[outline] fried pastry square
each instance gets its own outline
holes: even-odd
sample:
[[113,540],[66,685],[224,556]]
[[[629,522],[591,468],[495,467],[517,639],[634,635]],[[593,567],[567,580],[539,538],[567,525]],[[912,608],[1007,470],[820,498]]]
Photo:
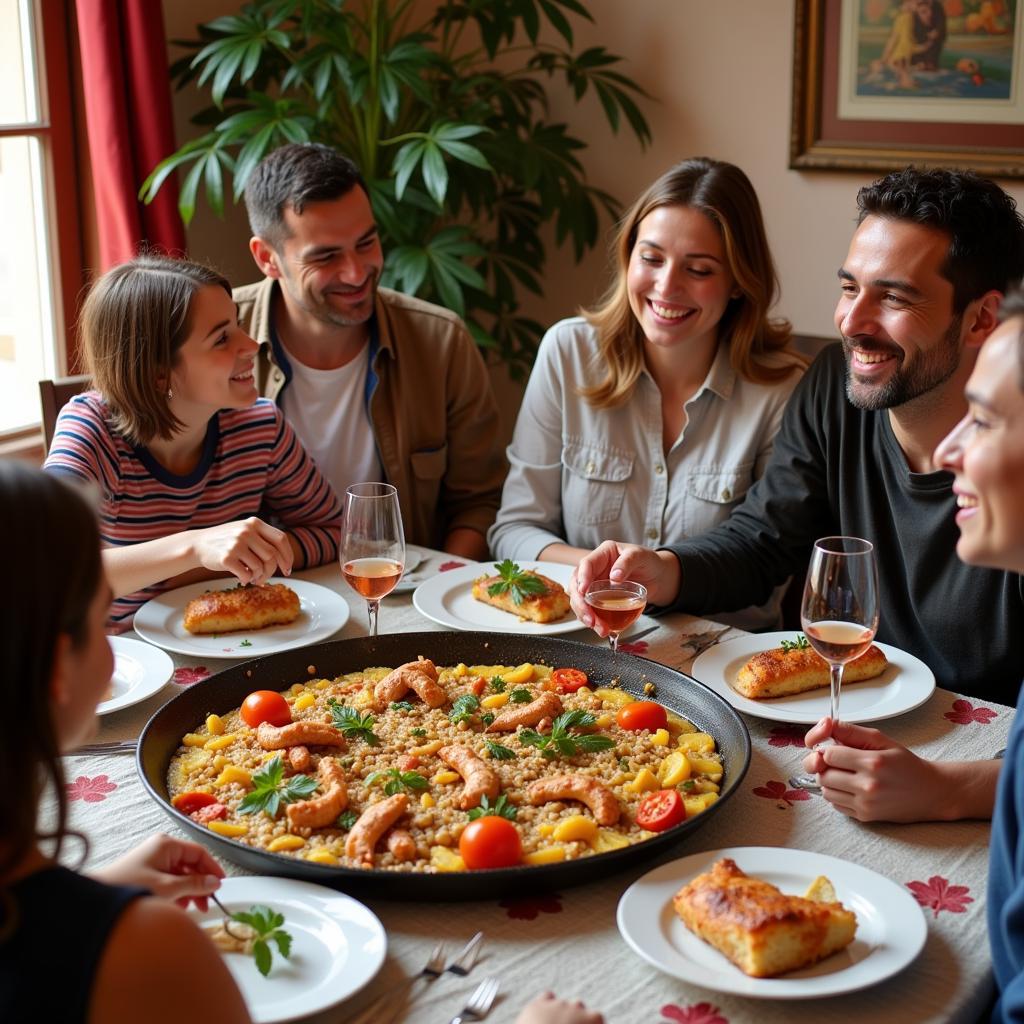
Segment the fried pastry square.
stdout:
[[[856,916],[837,902],[822,902],[804,897],[787,895],[771,884],[745,874],[731,859],[723,858],[680,890],[673,899],[673,907],[686,926],[700,938],[721,952],[745,973],[753,977],[771,977],[812,964],[842,949],[853,940],[857,928]],[[818,880],[808,893],[828,895],[830,889]]]
[[570,607],[569,597],[561,585],[547,576],[526,569],[521,575],[538,579],[543,585],[543,592],[524,595],[520,603],[516,604],[511,593],[507,591],[494,595],[488,593],[490,586],[504,582],[502,576],[498,575],[477,578],[473,583],[472,594],[475,599],[516,615],[521,619],[544,623],[552,622],[562,618],[566,615]]
[[[742,695],[751,699],[765,699],[791,695],[829,686],[830,676],[828,663],[811,648],[793,650],[773,649],[758,653],[750,658],[739,671],[734,687]],[[885,654],[874,644],[865,653],[844,666],[843,684],[871,679],[881,674],[889,666]]]
[[257,630],[273,625],[289,624],[297,618],[300,612],[300,601],[295,591],[283,584],[263,584],[259,585],[243,585],[219,591],[208,591],[189,602],[184,612],[184,628],[194,634],[216,634],[246,630]]

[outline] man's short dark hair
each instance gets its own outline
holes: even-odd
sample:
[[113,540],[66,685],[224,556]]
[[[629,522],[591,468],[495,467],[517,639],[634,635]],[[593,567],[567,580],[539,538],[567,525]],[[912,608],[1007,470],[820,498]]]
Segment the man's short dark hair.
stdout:
[[970,302],[993,289],[1003,293],[1024,276],[1024,222],[1013,199],[993,181],[969,171],[908,168],[890,173],[858,192],[859,224],[869,215],[898,220],[906,220],[943,231],[951,237],[942,275],[953,284],[953,312],[960,315]]
[[269,153],[255,168],[247,181],[244,196],[252,235],[265,239],[274,249],[279,248],[288,235],[284,219],[285,210],[289,207],[300,215],[308,203],[334,200],[347,194],[357,186],[368,192],[359,170],[353,161],[327,146],[315,143],[285,145]]
[[1022,322],[1018,335],[1018,357],[1019,367],[1018,382],[1022,391],[1024,391],[1024,279],[1008,290],[999,310],[999,318],[1001,323],[1011,319],[1020,318]]

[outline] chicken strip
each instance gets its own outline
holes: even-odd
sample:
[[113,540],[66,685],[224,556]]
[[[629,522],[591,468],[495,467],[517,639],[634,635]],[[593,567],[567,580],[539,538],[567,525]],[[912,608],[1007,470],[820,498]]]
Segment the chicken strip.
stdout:
[[308,747],[301,745],[288,747],[286,756],[290,767],[294,772],[301,773],[308,771],[312,763],[312,759]]
[[278,750],[298,746],[308,746],[312,745],[345,747],[345,740],[340,731],[328,724],[307,719],[280,727],[276,727],[264,721],[257,727],[257,741],[265,750]]
[[374,688],[375,705],[378,711],[386,710],[391,703],[402,700],[411,688],[430,708],[439,708],[448,702],[447,693],[438,681],[437,669],[433,662],[423,657],[414,662],[403,664],[378,681]]
[[571,774],[567,773],[538,780],[530,784],[527,790],[527,797],[532,805],[537,805],[554,800],[573,800],[581,802],[589,808],[598,824],[605,826],[614,825],[618,820],[621,812],[618,800],[609,788],[594,778],[580,774]]
[[378,840],[405,812],[408,806],[408,796],[404,793],[397,793],[372,805],[363,812],[350,831],[345,843],[345,853],[349,859],[367,868],[372,868],[375,847]]
[[416,859],[417,854],[416,845],[410,832],[405,829],[396,828],[391,830],[387,835],[386,844],[389,851],[398,862],[405,862]]
[[292,831],[306,831],[333,824],[348,804],[348,794],[343,767],[334,757],[322,757],[318,766],[318,774],[323,792],[320,796],[290,804],[285,810]]
[[553,718],[562,713],[563,705],[558,695],[547,690],[529,704],[508,706],[497,716],[488,728],[488,731],[496,731],[513,732],[520,726],[535,726],[546,717]]
[[452,744],[441,748],[438,752],[438,757],[461,775],[465,783],[460,802],[461,809],[466,810],[479,806],[483,795],[493,802],[497,796],[500,788],[499,776],[470,748],[457,744]]

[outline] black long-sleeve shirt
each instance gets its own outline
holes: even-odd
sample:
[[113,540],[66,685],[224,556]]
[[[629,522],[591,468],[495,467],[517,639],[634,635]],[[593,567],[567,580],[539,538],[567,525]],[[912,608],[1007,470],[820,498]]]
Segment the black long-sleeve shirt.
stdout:
[[766,471],[725,523],[698,538],[667,547],[680,559],[683,583],[673,608],[696,614],[725,612],[765,601],[772,588],[804,565],[816,538],[838,534],[862,537],[874,543],[879,572],[881,615],[877,639],[909,651],[929,665],[942,688],[1015,706],[1024,662],[1024,587],[1018,574],[968,566],[954,552],[959,533],[950,472],[911,473],[886,411],[859,410],[846,399],[844,357],[839,344],[822,351],[792,395]]

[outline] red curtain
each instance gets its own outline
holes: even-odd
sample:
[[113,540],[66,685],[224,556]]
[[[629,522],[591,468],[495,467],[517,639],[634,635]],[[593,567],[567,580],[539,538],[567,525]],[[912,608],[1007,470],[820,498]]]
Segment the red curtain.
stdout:
[[175,150],[167,56],[161,5],[157,0],[76,0],[87,126],[99,235],[102,270],[132,257],[142,244],[168,251],[185,251],[184,229],[176,208],[178,188],[170,179],[163,187],[148,207],[137,198],[139,187],[156,164]]

